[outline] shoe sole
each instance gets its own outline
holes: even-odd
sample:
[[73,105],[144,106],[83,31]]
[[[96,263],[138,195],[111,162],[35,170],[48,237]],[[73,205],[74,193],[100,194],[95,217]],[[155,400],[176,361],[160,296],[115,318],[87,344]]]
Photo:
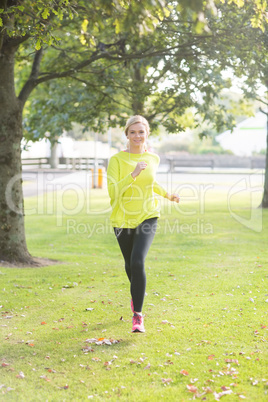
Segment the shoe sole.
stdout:
[[145,333],[145,330],[141,331],[143,330],[134,329],[136,330],[132,330],[132,333]]

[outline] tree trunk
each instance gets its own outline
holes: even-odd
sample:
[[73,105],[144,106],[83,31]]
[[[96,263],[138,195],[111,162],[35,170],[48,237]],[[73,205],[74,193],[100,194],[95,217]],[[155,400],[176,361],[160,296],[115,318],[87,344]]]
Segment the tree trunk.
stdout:
[[264,191],[261,205],[259,205],[263,208],[268,208],[268,113],[266,114],[267,120],[267,129],[266,146],[267,144],[266,151],[266,155],[265,172],[264,189]]
[[57,142],[52,143],[51,141],[50,143],[50,148],[51,152],[50,157],[50,167],[55,169],[58,168],[59,163],[59,159],[57,154],[58,144]]
[[15,94],[14,83],[14,62],[15,48],[2,48],[0,55],[0,160],[0,260],[11,262],[19,262],[31,264],[32,258],[27,249],[25,237],[23,197],[22,188],[21,165],[21,154],[20,145],[22,137],[22,104],[17,98]]
[[144,113],[144,106],[145,98],[144,94],[139,91],[140,83],[144,83],[144,77],[141,73],[139,66],[137,65],[138,64],[134,65],[133,79],[134,85],[135,86],[132,90],[132,106],[133,114],[136,115],[143,115]]

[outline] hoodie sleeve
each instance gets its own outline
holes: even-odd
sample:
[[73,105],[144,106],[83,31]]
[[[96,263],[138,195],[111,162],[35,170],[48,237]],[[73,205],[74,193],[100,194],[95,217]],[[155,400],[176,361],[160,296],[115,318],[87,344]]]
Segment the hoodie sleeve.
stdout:
[[165,197],[167,193],[167,192],[164,187],[162,187],[155,179],[153,186],[153,191],[157,194],[163,197]]
[[112,200],[116,199],[122,196],[124,193],[131,185],[135,180],[130,173],[127,176],[120,180],[120,164],[118,159],[114,157],[112,157],[109,162],[107,170],[107,178],[108,192],[111,199]]

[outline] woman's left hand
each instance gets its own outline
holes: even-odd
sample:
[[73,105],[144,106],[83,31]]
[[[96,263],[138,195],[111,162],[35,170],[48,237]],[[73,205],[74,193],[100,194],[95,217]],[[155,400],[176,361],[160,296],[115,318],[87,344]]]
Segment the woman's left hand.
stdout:
[[167,194],[167,196],[166,196],[170,201],[174,201],[174,202],[178,203],[180,202],[180,198],[178,194],[172,193],[174,194]]

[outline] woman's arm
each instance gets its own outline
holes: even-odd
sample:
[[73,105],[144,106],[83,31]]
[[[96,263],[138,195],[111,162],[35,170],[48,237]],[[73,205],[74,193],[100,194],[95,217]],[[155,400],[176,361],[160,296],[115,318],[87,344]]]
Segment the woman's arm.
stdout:
[[171,201],[175,201],[173,202],[179,203],[180,199],[179,195],[175,193],[171,194],[167,193],[165,197],[166,198],[170,200]]
[[109,164],[107,170],[107,178],[108,192],[111,199],[114,199],[119,197],[132,185],[135,180],[135,178],[133,178],[131,173],[127,174],[124,178],[120,180],[120,170],[119,161],[115,158],[112,157],[109,162]]
[[153,184],[153,191],[157,194],[163,197],[166,197],[167,193],[166,189],[163,187],[155,180]]
[[170,194],[156,181],[154,182],[154,186],[153,188],[154,192],[161,196],[170,200],[170,201],[174,201],[178,203],[179,203],[180,199],[179,195],[177,194]]

